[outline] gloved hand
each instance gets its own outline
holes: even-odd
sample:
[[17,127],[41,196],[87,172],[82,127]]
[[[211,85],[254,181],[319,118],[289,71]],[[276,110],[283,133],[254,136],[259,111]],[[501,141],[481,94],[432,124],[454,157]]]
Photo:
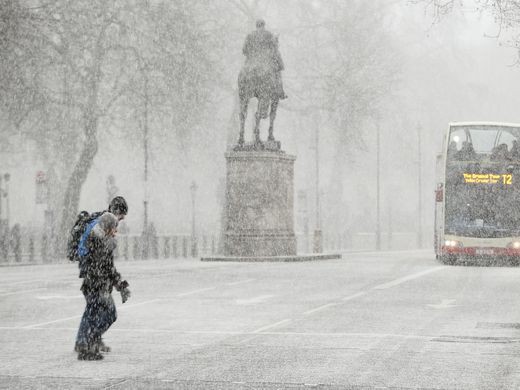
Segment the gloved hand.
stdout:
[[122,302],[123,303],[124,303],[130,298],[131,294],[130,290],[126,287],[122,289],[121,288],[120,294],[121,292]]
[[128,287],[129,285],[127,281],[125,280],[121,280],[123,281],[120,281],[116,284],[115,285],[116,290],[120,292],[124,289]]

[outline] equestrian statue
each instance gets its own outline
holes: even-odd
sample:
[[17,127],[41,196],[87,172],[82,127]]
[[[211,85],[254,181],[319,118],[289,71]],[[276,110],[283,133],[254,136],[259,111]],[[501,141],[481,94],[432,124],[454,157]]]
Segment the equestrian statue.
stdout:
[[238,86],[240,105],[240,130],[238,143],[234,150],[241,150],[245,149],[244,138],[244,127],[247,114],[249,100],[254,97],[258,100],[258,107],[255,116],[255,122],[253,131],[254,139],[252,146],[252,150],[262,150],[265,146],[260,139],[260,120],[270,117],[268,143],[275,143],[273,132],[273,126],[276,115],[279,100],[287,98],[283,88],[281,75],[284,65],[278,47],[278,37],[265,29],[265,22],[261,20],[256,20],[256,30],[247,35],[243,48],[243,53],[246,58],[245,63],[238,76]]

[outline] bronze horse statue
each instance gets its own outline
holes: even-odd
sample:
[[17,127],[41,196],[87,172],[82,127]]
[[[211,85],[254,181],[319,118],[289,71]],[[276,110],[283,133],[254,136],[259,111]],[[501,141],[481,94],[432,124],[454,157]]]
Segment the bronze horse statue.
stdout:
[[[266,119],[269,114],[270,121],[268,141],[274,141],[274,121],[276,116],[279,100],[286,97],[283,88],[281,78],[281,69],[283,69],[283,65],[279,65],[274,61],[265,58],[248,63],[248,61],[241,70],[238,77],[238,87],[240,106],[240,130],[238,144],[239,149],[244,146],[244,128],[247,115],[249,100],[254,97],[258,100],[258,104],[253,131],[254,137],[253,147],[261,150],[264,146],[260,139],[260,123],[261,119]],[[276,45],[275,50],[278,50],[277,44],[279,40],[275,40]]]

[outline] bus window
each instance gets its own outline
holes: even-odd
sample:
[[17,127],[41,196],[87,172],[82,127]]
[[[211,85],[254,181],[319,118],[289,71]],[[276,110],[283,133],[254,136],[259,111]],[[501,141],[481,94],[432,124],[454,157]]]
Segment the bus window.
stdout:
[[472,129],[466,131],[470,134],[471,141],[476,152],[480,154],[490,154],[495,146],[495,142],[497,138],[498,134],[498,130],[488,129]]
[[463,128],[457,128],[457,127],[451,129],[449,139],[449,145],[454,151],[455,147],[457,151],[461,149],[462,145],[462,142],[467,141],[468,141],[466,132],[465,132]]
[[[519,129],[501,126],[483,126],[476,125],[472,126],[454,126],[450,128],[448,152],[448,160],[457,161],[477,161],[490,158],[493,161],[503,161],[511,159],[514,154],[516,160],[520,159],[520,151],[518,146],[519,134]],[[456,145],[457,152],[454,153]]]
[[497,141],[497,144],[505,144],[507,145],[509,150],[513,149],[513,141],[517,141],[517,137],[507,131],[500,131]]

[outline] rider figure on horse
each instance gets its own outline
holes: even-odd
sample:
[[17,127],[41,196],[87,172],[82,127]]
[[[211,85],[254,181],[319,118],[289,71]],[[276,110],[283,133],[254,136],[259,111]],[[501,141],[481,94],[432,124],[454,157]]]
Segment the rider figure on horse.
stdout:
[[262,68],[264,69],[268,68],[274,70],[275,78],[272,82],[273,91],[279,99],[288,98],[284,91],[281,75],[281,71],[284,70],[284,64],[278,48],[278,37],[273,35],[271,32],[265,29],[265,21],[261,19],[256,21],[256,30],[247,35],[246,39],[243,46],[243,53],[246,57],[245,68],[254,69]]
[[240,105],[240,132],[236,150],[243,150],[245,144],[244,133],[244,126],[248,109],[249,99],[257,98],[258,106],[255,116],[255,121],[253,130],[254,138],[253,146],[255,150],[264,150],[264,145],[260,139],[260,120],[269,117],[269,134],[267,147],[279,149],[279,142],[274,140],[273,129],[279,100],[287,98],[282,83],[281,72],[285,67],[278,48],[278,38],[265,29],[265,22],[259,19],[256,23],[256,31],[251,32],[246,38],[243,48],[243,53],[246,57],[245,63],[238,76],[238,90]]

